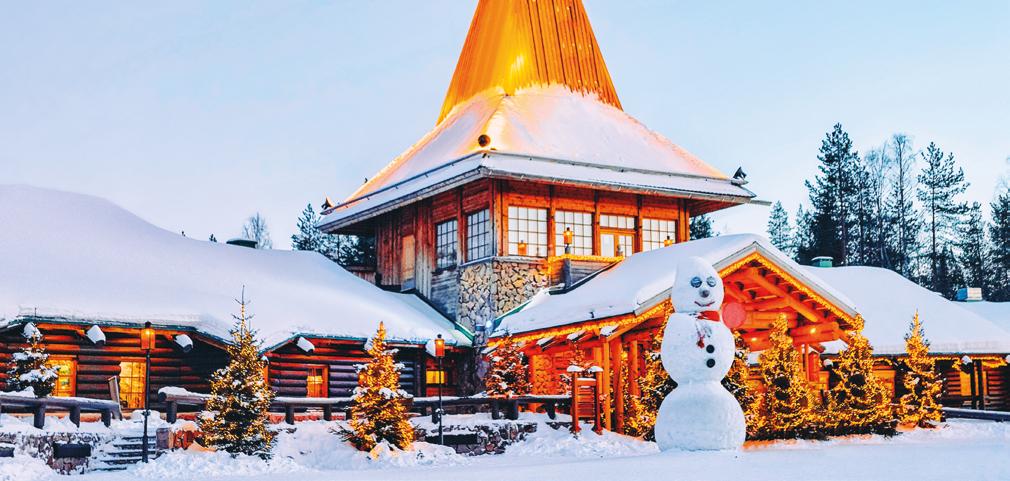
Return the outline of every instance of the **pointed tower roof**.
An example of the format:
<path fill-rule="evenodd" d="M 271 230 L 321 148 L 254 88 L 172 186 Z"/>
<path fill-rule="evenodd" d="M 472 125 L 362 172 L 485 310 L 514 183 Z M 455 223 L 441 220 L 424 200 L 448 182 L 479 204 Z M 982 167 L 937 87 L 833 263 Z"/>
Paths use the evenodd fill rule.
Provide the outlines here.
<path fill-rule="evenodd" d="M 437 122 L 441 122 L 453 108 L 485 90 L 499 87 L 507 94 L 513 94 L 520 88 L 532 86 L 563 85 L 575 92 L 592 93 L 601 101 L 620 109 L 620 103 L 581 0 L 481 0 L 477 7 Z"/>
<path fill-rule="evenodd" d="M 330 232 L 347 228 L 397 207 L 482 178 L 517 179 L 686 198 L 691 200 L 691 212 L 699 214 L 751 201 L 755 195 L 744 187 L 743 179 L 731 178 L 631 117 L 622 109 L 580 0 L 480 0 L 436 126 L 334 208 L 325 210 L 320 227 Z"/>

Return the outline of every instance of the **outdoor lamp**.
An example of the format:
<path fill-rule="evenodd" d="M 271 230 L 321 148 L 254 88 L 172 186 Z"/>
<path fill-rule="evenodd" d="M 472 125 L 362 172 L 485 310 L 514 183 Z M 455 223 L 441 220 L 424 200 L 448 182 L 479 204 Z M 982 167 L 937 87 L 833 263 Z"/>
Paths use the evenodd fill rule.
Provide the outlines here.
<path fill-rule="evenodd" d="M 435 340 L 435 358 L 442 358 L 444 355 L 445 346 L 445 342 L 440 333 Z"/>
<path fill-rule="evenodd" d="M 438 430 L 439 444 L 444 446 L 443 421 L 443 415 L 444 413 L 442 403 L 442 387 L 445 382 L 445 372 L 443 369 L 442 361 L 444 356 L 445 342 L 441 334 L 438 334 L 435 340 L 435 356 L 438 361 L 438 370 L 439 374 L 438 385 L 438 409 L 437 416 L 439 425 Z"/>
<path fill-rule="evenodd" d="M 141 349 L 145 351 L 145 373 L 144 396 L 144 419 L 142 441 L 142 460 L 145 464 L 149 461 L 148 450 L 148 418 L 150 414 L 149 404 L 150 394 L 151 351 L 155 345 L 155 333 L 150 321 L 147 321 L 141 331 Z"/>
<path fill-rule="evenodd" d="M 673 241 L 669 235 L 667 235 L 663 242 L 664 247 L 668 247 L 672 245 L 673 245 Z"/>
<path fill-rule="evenodd" d="M 149 351 L 154 348 L 155 340 L 155 332 L 152 326 L 150 321 L 145 323 L 144 327 L 141 332 L 141 350 Z"/>
<path fill-rule="evenodd" d="M 563 233 L 563 235 L 565 250 L 564 249 L 565 254 L 570 254 L 573 241 L 574 234 L 570 227 L 566 227 Z"/>
<path fill-rule="evenodd" d="M 518 255 L 522 256 L 526 256 L 527 252 L 527 245 L 525 241 L 524 240 L 520 240 L 517 247 Z"/>

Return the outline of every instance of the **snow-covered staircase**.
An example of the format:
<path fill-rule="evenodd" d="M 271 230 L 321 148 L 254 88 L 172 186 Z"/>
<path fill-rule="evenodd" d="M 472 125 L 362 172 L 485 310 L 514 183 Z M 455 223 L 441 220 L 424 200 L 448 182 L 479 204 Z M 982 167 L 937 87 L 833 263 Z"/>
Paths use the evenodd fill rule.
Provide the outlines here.
<path fill-rule="evenodd" d="M 141 432 L 125 432 L 102 447 L 97 454 L 97 459 L 92 465 L 92 469 L 102 471 L 109 471 L 124 470 L 131 465 L 142 461 L 143 438 Z M 154 459 L 160 455 L 156 443 L 156 437 L 153 433 L 149 433 L 148 440 L 148 451 L 149 459 Z"/>

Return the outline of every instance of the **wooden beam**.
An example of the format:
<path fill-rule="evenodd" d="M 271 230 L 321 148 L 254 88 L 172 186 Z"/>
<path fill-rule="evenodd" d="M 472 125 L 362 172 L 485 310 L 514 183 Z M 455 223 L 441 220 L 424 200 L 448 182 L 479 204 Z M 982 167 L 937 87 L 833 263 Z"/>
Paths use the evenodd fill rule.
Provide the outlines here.
<path fill-rule="evenodd" d="M 750 268 L 745 271 L 748 279 L 763 288 L 780 296 L 788 302 L 790 307 L 797 311 L 801 315 L 813 322 L 821 322 L 826 319 L 816 311 L 788 293 L 780 286 L 773 283 L 760 274 L 757 268 Z"/>
<path fill-rule="evenodd" d="M 632 396 L 636 396 L 640 395 L 638 380 L 640 374 L 639 367 L 639 345 L 638 341 L 629 341 L 629 379 L 630 383 L 629 390 Z"/>
<path fill-rule="evenodd" d="M 611 343 L 603 343 L 601 349 L 602 365 L 600 366 L 603 370 L 600 377 L 601 403 L 602 424 L 607 430 L 612 429 L 611 423 L 612 415 L 610 407 L 610 400 L 613 393 L 611 382 Z"/>
<path fill-rule="evenodd" d="M 624 421 L 624 404 L 625 402 L 623 388 L 623 358 L 624 348 L 620 338 L 616 338 L 609 343 L 612 357 L 613 378 L 613 385 L 612 392 L 615 393 L 614 406 L 614 429 L 616 432 L 623 433 Z"/>

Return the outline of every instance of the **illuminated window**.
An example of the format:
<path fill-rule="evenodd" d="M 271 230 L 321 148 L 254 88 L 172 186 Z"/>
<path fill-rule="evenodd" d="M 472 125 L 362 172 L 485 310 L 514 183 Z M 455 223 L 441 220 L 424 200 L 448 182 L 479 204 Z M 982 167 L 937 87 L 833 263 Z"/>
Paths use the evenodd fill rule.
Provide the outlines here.
<path fill-rule="evenodd" d="M 123 407 L 129 409 L 143 408 L 144 404 L 145 378 L 145 361 L 130 360 L 120 362 L 119 388 L 120 394 L 120 402 Z"/>
<path fill-rule="evenodd" d="M 429 385 L 437 385 L 446 383 L 446 373 L 442 370 L 438 370 L 430 369 L 426 371 L 426 383 Z"/>
<path fill-rule="evenodd" d="M 457 221 L 455 219 L 436 224 L 436 268 L 446 268 L 454 266 L 457 261 Z"/>
<path fill-rule="evenodd" d="M 561 255 L 565 253 L 564 233 L 566 229 L 571 229 L 572 233 L 572 237 L 571 254 L 578 255 L 592 255 L 593 243 L 593 230 L 592 213 L 565 211 L 559 210 L 555 212 L 555 237 L 556 255 Z"/>
<path fill-rule="evenodd" d="M 642 247 L 643 251 L 648 251 L 664 247 L 666 240 L 676 241 L 676 220 L 651 219 L 645 218 L 642 221 Z"/>
<path fill-rule="evenodd" d="M 489 209 L 484 209 L 467 215 L 467 229 L 466 233 L 467 241 L 467 255 L 466 260 L 470 261 L 487 257 L 491 255 L 491 249 L 489 221 Z"/>
<path fill-rule="evenodd" d="M 57 369 L 57 375 L 58 375 L 52 395 L 58 397 L 70 397 L 75 396 L 76 388 L 76 362 L 72 359 L 56 359 L 50 358 L 49 365 Z"/>
<path fill-rule="evenodd" d="M 537 257 L 547 257 L 547 209 L 512 206 L 508 207 L 508 255 L 521 255 Z"/>
<path fill-rule="evenodd" d="M 971 374 L 959 371 L 960 391 L 960 396 L 969 397 L 972 395 L 971 388 Z M 987 377 L 987 373 L 983 371 L 981 382 L 976 378 L 976 391 L 981 393 L 983 396 L 988 395 Z"/>
<path fill-rule="evenodd" d="M 601 215 L 600 220 L 601 232 L 600 236 L 601 242 L 601 255 L 609 257 L 624 256 L 628 256 L 633 254 L 635 222 L 635 217 L 616 215 Z"/>
<path fill-rule="evenodd" d="M 307 387 L 307 397 L 328 397 L 327 380 L 328 374 L 328 370 L 326 366 L 312 366 L 308 368 L 308 374 L 306 383 Z"/>

